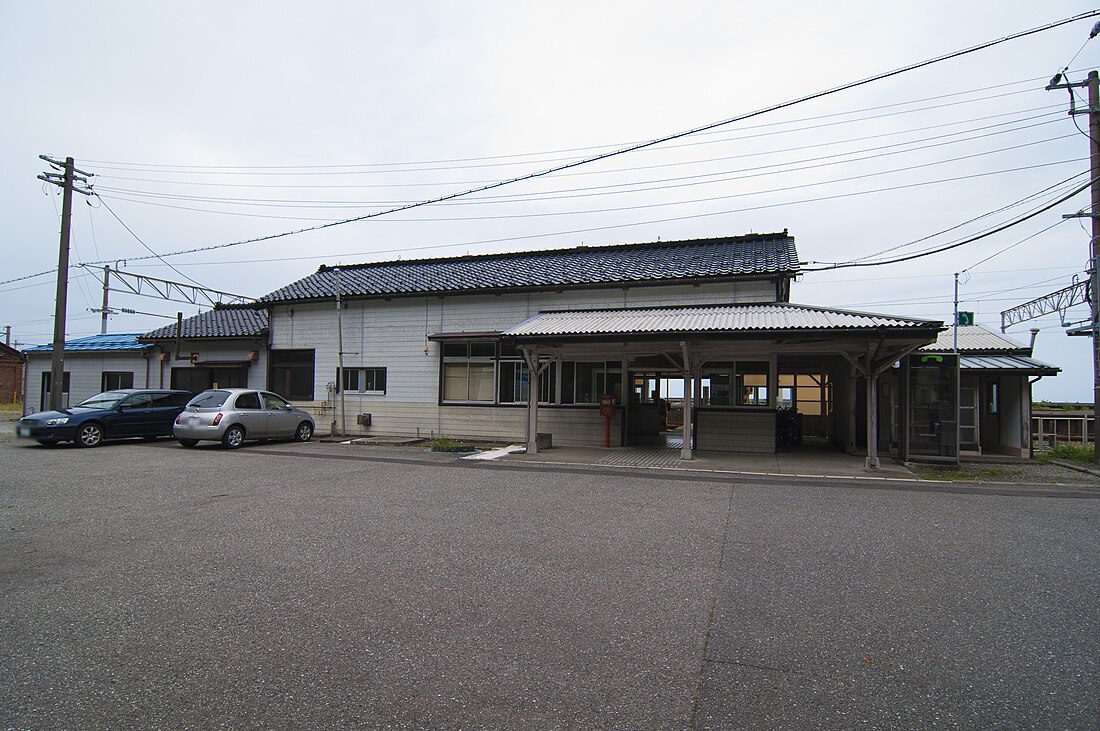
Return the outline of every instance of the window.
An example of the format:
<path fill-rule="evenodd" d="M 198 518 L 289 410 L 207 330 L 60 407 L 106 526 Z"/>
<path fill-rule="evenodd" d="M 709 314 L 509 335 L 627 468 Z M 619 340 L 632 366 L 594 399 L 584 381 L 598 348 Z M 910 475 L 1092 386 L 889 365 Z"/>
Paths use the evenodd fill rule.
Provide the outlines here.
<path fill-rule="evenodd" d="M 121 401 L 120 406 L 130 409 L 146 409 L 151 407 L 154 396 L 150 393 L 136 393 Z"/>
<path fill-rule="evenodd" d="M 990 383 L 989 393 L 988 410 L 990 414 L 999 414 L 999 384 L 995 381 Z"/>
<path fill-rule="evenodd" d="M 495 365 L 494 357 L 497 349 L 494 342 L 462 342 L 460 343 L 447 343 L 443 344 L 442 395 L 444 401 L 494 403 Z"/>
<path fill-rule="evenodd" d="M 41 404 L 41 411 L 49 410 L 52 372 L 48 370 L 42 373 Z M 62 395 L 62 406 L 68 406 L 65 396 L 70 392 L 70 372 L 63 372 Z"/>
<path fill-rule="evenodd" d="M 578 404 L 598 404 L 602 395 L 613 395 L 617 401 L 622 401 L 622 373 L 620 361 L 590 362 L 579 361 L 562 363 L 563 376 L 562 402 Z"/>
<path fill-rule="evenodd" d="M 386 392 L 387 368 L 344 368 L 343 379 L 339 378 L 339 369 L 337 369 L 338 374 L 337 383 L 342 384 L 343 391 L 382 394 Z"/>
<path fill-rule="evenodd" d="M 275 394 L 267 393 L 263 393 L 262 397 L 264 408 L 267 410 L 278 410 L 285 411 L 291 409 L 290 405 L 287 401 Z"/>
<path fill-rule="evenodd" d="M 261 408 L 259 396 L 256 392 L 247 392 L 239 395 L 236 399 L 235 404 L 235 408 L 239 410 L 258 410 Z"/>
<path fill-rule="evenodd" d="M 101 391 L 104 391 L 133 388 L 133 372 L 102 372 Z"/>
<path fill-rule="evenodd" d="M 315 351 L 310 350 L 272 350 L 270 356 L 270 367 L 269 388 L 291 400 L 313 401 L 314 393 L 314 369 Z"/>
<path fill-rule="evenodd" d="M 529 369 L 525 362 L 519 361 L 508 361 L 502 360 L 499 364 L 499 403 L 526 403 L 529 397 L 530 375 Z M 551 403 L 554 399 L 556 383 L 556 371 L 553 364 L 541 373 L 539 403 Z"/>
<path fill-rule="evenodd" d="M 791 408 L 801 414 L 812 416 L 828 415 L 832 413 L 832 387 L 827 373 L 780 373 L 778 377 L 779 408 Z"/>
<path fill-rule="evenodd" d="M 708 367 L 701 380 L 701 401 L 703 405 L 716 406 L 769 406 L 768 381 L 770 365 L 767 361 L 738 361 L 733 363 L 716 363 Z M 794 398 L 794 389 L 788 384 L 782 384 L 786 387 L 780 389 L 780 398 L 789 401 Z"/>
<path fill-rule="evenodd" d="M 228 391 L 214 390 L 205 392 L 194 398 L 189 404 L 199 408 L 218 408 L 223 405 L 230 395 Z"/>

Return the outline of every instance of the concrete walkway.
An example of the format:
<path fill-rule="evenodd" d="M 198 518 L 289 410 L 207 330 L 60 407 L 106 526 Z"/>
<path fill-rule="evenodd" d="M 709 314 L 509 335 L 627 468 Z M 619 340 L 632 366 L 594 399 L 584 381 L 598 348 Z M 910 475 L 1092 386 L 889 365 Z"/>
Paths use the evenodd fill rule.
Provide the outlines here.
<path fill-rule="evenodd" d="M 553 448 L 534 455 L 519 453 L 502 456 L 504 460 L 557 464 L 652 468 L 656 469 L 702 471 L 759 475 L 770 475 L 917 480 L 916 476 L 905 467 L 889 458 L 883 456 L 881 468 L 875 470 L 865 470 L 863 456 L 853 456 L 842 452 L 818 449 L 808 449 L 772 454 L 742 454 L 696 451 L 693 460 L 681 460 L 679 450 L 648 447 L 630 447 L 610 448 L 569 446 Z"/>

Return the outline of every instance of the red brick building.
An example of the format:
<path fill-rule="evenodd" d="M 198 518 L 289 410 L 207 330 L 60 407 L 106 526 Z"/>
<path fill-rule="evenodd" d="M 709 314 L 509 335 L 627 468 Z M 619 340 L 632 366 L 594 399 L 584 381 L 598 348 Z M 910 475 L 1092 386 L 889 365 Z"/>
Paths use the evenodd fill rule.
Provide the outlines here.
<path fill-rule="evenodd" d="M 19 351 L 0 342 L 0 403 L 8 403 L 21 400 L 23 387 L 25 356 Z"/>

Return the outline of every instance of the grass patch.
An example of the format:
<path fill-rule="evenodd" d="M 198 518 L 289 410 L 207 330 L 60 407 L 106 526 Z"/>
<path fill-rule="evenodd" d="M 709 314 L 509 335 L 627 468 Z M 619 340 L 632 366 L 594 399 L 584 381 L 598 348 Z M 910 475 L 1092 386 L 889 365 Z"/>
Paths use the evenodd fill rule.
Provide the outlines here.
<path fill-rule="evenodd" d="M 1039 455 L 1039 459 L 1043 461 L 1050 461 L 1055 459 L 1080 463 L 1089 464 L 1094 461 L 1094 450 L 1091 445 L 1083 444 L 1062 443 L 1058 441 L 1053 448 Z"/>
<path fill-rule="evenodd" d="M 431 452 L 438 452 L 455 453 L 466 452 L 472 452 L 476 450 L 473 445 L 467 442 L 459 441 L 445 436 L 441 436 L 432 440 L 431 445 Z"/>
<path fill-rule="evenodd" d="M 913 470 L 920 479 L 944 481 L 994 481 L 1017 474 L 1013 470 L 993 467 L 978 467 L 962 468 L 954 466 L 947 467 L 924 465 L 914 465 Z"/>

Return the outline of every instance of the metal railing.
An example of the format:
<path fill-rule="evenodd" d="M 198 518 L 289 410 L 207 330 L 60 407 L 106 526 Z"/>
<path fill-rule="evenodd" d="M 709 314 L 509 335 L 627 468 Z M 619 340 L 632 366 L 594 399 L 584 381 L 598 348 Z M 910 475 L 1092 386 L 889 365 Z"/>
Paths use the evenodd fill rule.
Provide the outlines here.
<path fill-rule="evenodd" d="M 1077 412 L 1044 413 L 1032 415 L 1032 439 L 1039 449 L 1049 449 L 1057 442 L 1080 444 L 1091 444 L 1095 438 L 1095 418 L 1093 413 L 1081 411 Z"/>

